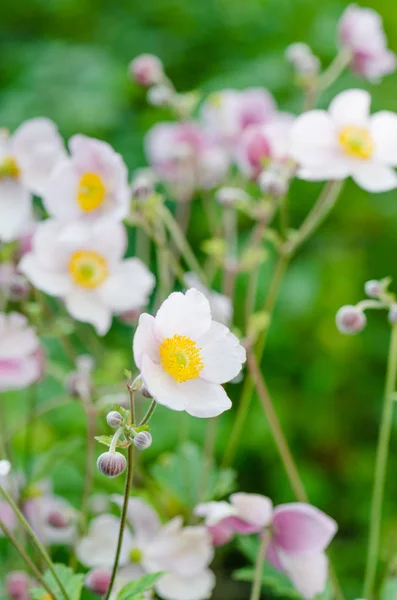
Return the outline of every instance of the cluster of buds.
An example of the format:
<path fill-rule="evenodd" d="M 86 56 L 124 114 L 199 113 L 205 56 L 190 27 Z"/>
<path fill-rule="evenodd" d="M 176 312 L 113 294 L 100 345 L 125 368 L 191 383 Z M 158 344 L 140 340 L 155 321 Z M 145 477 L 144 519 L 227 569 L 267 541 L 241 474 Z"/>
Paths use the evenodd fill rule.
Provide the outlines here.
<path fill-rule="evenodd" d="M 370 280 L 366 282 L 364 287 L 365 292 L 369 299 L 365 299 L 354 305 L 346 305 L 341 307 L 338 311 L 336 317 L 336 325 L 339 331 L 344 334 L 351 335 L 359 333 L 365 328 L 367 321 L 365 310 L 376 309 L 384 309 L 388 310 L 388 317 L 391 324 L 397 324 L 397 302 L 395 296 L 388 289 L 391 282 L 391 278 L 386 278 L 381 280 Z"/>

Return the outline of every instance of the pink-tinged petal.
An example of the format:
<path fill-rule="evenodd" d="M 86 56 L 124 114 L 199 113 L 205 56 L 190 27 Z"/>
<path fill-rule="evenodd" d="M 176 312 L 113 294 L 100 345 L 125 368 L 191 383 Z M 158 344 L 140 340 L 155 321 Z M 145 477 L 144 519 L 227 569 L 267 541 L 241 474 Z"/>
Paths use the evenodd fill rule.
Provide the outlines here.
<path fill-rule="evenodd" d="M 201 355 L 203 360 L 204 366 L 200 373 L 200 377 L 214 383 L 223 384 L 235 378 L 239 374 L 246 359 L 246 351 L 241 345 L 237 337 L 233 335 L 227 327 L 217 322 L 212 322 L 209 330 L 202 336 L 198 338 L 197 344 L 201 349 Z"/>
<path fill-rule="evenodd" d="M 130 497 L 129 502 L 127 516 L 128 521 L 139 543 L 153 539 L 161 528 L 161 522 L 155 510 L 151 506 L 141 499 L 136 497 Z M 115 502 L 121 509 L 123 505 L 123 496 L 119 495 L 112 495 L 112 501 Z"/>
<path fill-rule="evenodd" d="M 291 503 L 277 506 L 274 510 L 273 522 L 274 532 L 274 541 L 280 549 L 288 553 L 313 552 L 323 551 L 328 545 L 334 536 L 337 530 L 337 526 L 336 522 L 322 511 L 311 505 L 303 503 Z"/>
<path fill-rule="evenodd" d="M 353 125 L 365 127 L 368 125 L 371 97 L 367 91 L 359 89 L 353 89 L 344 91 L 337 95 L 331 103 L 329 108 L 329 112 L 335 124 L 339 128 L 348 125 Z"/>
<path fill-rule="evenodd" d="M 221 523 L 225 528 L 229 528 L 232 531 L 236 533 L 247 534 L 245 535 L 256 533 L 263 528 L 255 524 L 251 523 L 237 517 L 230 517 L 226 519 Z"/>
<path fill-rule="evenodd" d="M 50 295 L 61 297 L 64 297 L 70 291 L 71 285 L 70 279 L 66 273 L 62 273 L 52 271 L 42 266 L 33 253 L 28 253 L 22 257 L 21 261 L 19 264 L 18 269 L 32 284 L 36 288 Z"/>
<path fill-rule="evenodd" d="M 337 130 L 329 115 L 326 111 L 318 110 L 314 110 L 303 114 L 297 118 L 291 128 L 290 140 L 291 144 L 291 157 L 301 166 L 305 168 L 325 168 L 330 160 L 335 160 L 339 153 L 339 149 L 337 139 Z"/>
<path fill-rule="evenodd" d="M 378 163 L 362 161 L 356 165 L 352 173 L 352 177 L 357 184 L 365 190 L 374 193 L 388 191 L 397 188 L 397 176 L 392 167 Z"/>
<path fill-rule="evenodd" d="M 94 326 L 99 335 L 103 335 L 110 329 L 112 318 L 111 312 L 99 299 L 95 292 L 75 288 L 65 297 L 65 305 L 67 310 L 72 317 L 79 321 L 90 323 Z"/>
<path fill-rule="evenodd" d="M 257 531 L 271 524 L 273 510 L 273 506 L 271 500 L 264 496 L 258 494 L 236 493 L 230 496 L 230 502 L 237 512 L 237 517 L 251 525 L 255 526 Z"/>
<path fill-rule="evenodd" d="M 266 559 L 272 566 L 280 571 L 283 571 L 283 567 L 278 556 L 278 550 L 277 546 L 272 539 L 269 544 L 268 547 L 266 554 Z"/>
<path fill-rule="evenodd" d="M 187 395 L 184 391 L 184 387 L 187 383 L 178 383 L 169 375 L 165 371 L 162 366 L 154 363 L 147 354 L 143 354 L 140 367 L 142 379 L 147 389 L 157 402 L 164 405 L 173 410 L 181 411 L 186 409 L 187 399 Z"/>
<path fill-rule="evenodd" d="M 237 515 L 237 509 L 226 501 L 214 501 L 197 505 L 194 510 L 194 514 L 201 517 L 205 518 L 205 522 L 206 526 L 212 526 L 217 524 L 221 522 L 225 519 L 229 517 Z"/>
<path fill-rule="evenodd" d="M 172 573 L 165 574 L 156 584 L 155 588 L 158 594 L 165 600 L 204 600 L 211 597 L 213 588 L 215 587 L 215 577 L 211 570 L 206 569 L 194 576 L 188 577 L 182 577 Z"/>
<path fill-rule="evenodd" d="M 372 116 L 370 120 L 370 132 L 375 146 L 374 159 L 387 165 L 393 166 L 397 166 L 397 114 L 387 111 L 381 111 Z"/>
<path fill-rule="evenodd" d="M 208 527 L 208 530 L 211 536 L 213 547 L 219 547 L 224 545 L 230 542 L 234 535 L 234 530 L 227 525 L 227 520 L 220 522 L 216 525 Z"/>
<path fill-rule="evenodd" d="M 122 262 L 110 275 L 98 289 L 98 295 L 105 305 L 109 306 L 114 312 L 120 312 L 144 307 L 148 302 L 149 296 L 155 284 L 155 279 L 153 275 L 147 268 L 142 261 L 137 258 L 130 258 Z"/>
<path fill-rule="evenodd" d="M 10 242 L 17 239 L 24 231 L 32 219 L 32 200 L 31 195 L 28 191 L 19 181 L 9 178 L 2 178 L 0 181 L 0 241 L 6 242 Z"/>
<path fill-rule="evenodd" d="M 211 383 L 201 378 L 197 378 L 180 384 L 181 388 L 181 393 L 185 394 L 186 402 L 186 411 L 192 416 L 200 418 L 209 418 L 217 416 L 231 408 L 232 404 L 230 400 L 222 386 L 218 384 Z"/>
<path fill-rule="evenodd" d="M 39 379 L 41 375 L 41 367 L 39 362 L 35 356 L 32 356 L 20 359 L 0 359 L 0 390 L 13 390 L 24 389 Z"/>
<path fill-rule="evenodd" d="M 6 315 L 0 313 L 0 359 L 15 358 L 23 358 L 35 352 L 39 347 L 39 340 L 34 329 L 30 326 L 27 318 L 19 313 L 13 312 Z"/>
<path fill-rule="evenodd" d="M 64 220 L 69 220 L 77 218 L 80 214 L 80 210 L 76 199 L 78 189 L 79 175 L 74 168 L 70 159 L 66 158 L 57 165 L 53 172 L 43 193 L 43 203 L 45 208 L 51 217 Z"/>
<path fill-rule="evenodd" d="M 0 501 L 0 519 L 11 531 L 15 530 L 18 522 L 15 514 L 13 510 L 8 503 L 4 501 Z M 4 536 L 2 529 L 0 527 L 0 537 Z"/>
<path fill-rule="evenodd" d="M 297 555 L 292 555 L 279 551 L 278 556 L 283 569 L 301 596 L 306 600 L 310 600 L 325 590 L 328 574 L 328 562 L 324 553 L 312 553 L 310 552 Z"/>
<path fill-rule="evenodd" d="M 163 303 L 157 312 L 156 317 L 156 328 L 159 336 L 166 338 L 174 336 L 176 334 L 187 336 L 194 340 L 196 340 L 210 328 L 211 322 L 211 314 L 209 302 L 203 294 L 194 288 L 191 288 L 184 294 L 177 292 L 172 293 Z"/>
<path fill-rule="evenodd" d="M 119 518 L 112 515 L 101 515 L 92 521 L 87 535 L 78 542 L 76 548 L 76 553 L 78 558 L 81 563 L 88 567 L 95 567 L 112 568 L 116 551 L 119 528 Z M 127 527 L 124 534 L 120 557 L 120 566 L 126 565 L 129 561 L 129 552 L 133 546 L 133 539 Z"/>
<path fill-rule="evenodd" d="M 160 535 L 153 543 L 151 550 L 157 557 L 159 564 L 163 561 L 163 568 L 182 576 L 193 576 L 205 569 L 213 559 L 214 551 L 211 542 L 211 537 L 207 529 L 202 526 L 192 526 L 184 528 L 175 535 L 171 532 L 171 537 L 165 536 L 162 540 Z"/>
<path fill-rule="evenodd" d="M 135 333 L 133 341 L 133 347 L 134 361 L 138 369 L 141 369 L 143 355 L 146 354 L 154 362 L 159 362 L 159 343 L 155 335 L 155 321 L 154 317 L 144 312 L 139 318 L 138 326 Z"/>

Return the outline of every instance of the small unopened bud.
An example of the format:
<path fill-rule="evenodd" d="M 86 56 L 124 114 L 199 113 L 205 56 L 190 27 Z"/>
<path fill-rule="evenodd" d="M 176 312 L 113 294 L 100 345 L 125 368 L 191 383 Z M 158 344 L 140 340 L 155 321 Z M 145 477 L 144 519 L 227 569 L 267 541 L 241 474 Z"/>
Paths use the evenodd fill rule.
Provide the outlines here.
<path fill-rule="evenodd" d="M 150 88 L 147 93 L 147 99 L 149 103 L 153 106 L 168 106 L 172 100 L 173 94 L 173 90 L 166 85 L 159 84 L 161 85 L 156 85 Z"/>
<path fill-rule="evenodd" d="M 148 87 L 152 85 L 160 83 L 164 78 L 164 71 L 162 62 L 157 56 L 150 54 L 141 54 L 131 61 L 129 67 L 129 71 L 131 76 L 135 82 L 144 87 Z"/>
<path fill-rule="evenodd" d="M 319 72 L 320 66 L 320 62 L 317 56 L 314 55 L 310 47 L 304 43 L 294 43 L 287 47 L 285 54 L 287 60 L 294 68 L 298 75 L 307 76 L 315 76 Z"/>
<path fill-rule="evenodd" d="M 123 473 L 127 466 L 127 462 L 123 454 L 116 452 L 105 452 L 99 456 L 97 462 L 97 466 L 100 472 L 106 476 L 110 478 L 114 478 L 118 476 Z"/>
<path fill-rule="evenodd" d="M 378 298 L 382 292 L 383 291 L 383 287 L 380 281 L 376 280 L 370 280 L 366 282 L 364 286 L 365 292 L 369 297 L 374 298 Z"/>
<path fill-rule="evenodd" d="M 344 334 L 356 334 L 360 332 L 365 328 L 366 324 L 366 317 L 363 311 L 355 306 L 351 305 L 345 305 L 338 310 L 336 317 L 336 325 L 339 331 Z"/>
<path fill-rule="evenodd" d="M 145 431 L 142 431 L 137 434 L 134 438 L 133 442 L 136 448 L 140 450 L 144 450 L 150 447 L 152 443 L 152 437 L 150 433 Z"/>
<path fill-rule="evenodd" d="M 115 428 L 119 426 L 121 423 L 123 418 L 121 414 L 117 411 L 112 411 L 107 414 L 106 418 L 107 424 L 111 427 Z"/>
<path fill-rule="evenodd" d="M 27 298 L 30 290 L 30 286 L 27 280 L 23 276 L 15 273 L 9 284 L 8 294 L 11 301 L 18 302 L 23 300 Z"/>
<path fill-rule="evenodd" d="M 258 183 L 262 193 L 272 196 L 274 198 L 281 198 L 287 194 L 289 187 L 289 182 L 284 169 L 280 169 L 275 167 L 271 167 L 261 173 L 258 179 Z"/>
<path fill-rule="evenodd" d="M 107 593 L 109 586 L 111 578 L 111 572 L 104 568 L 95 568 L 88 572 L 85 579 L 85 586 L 91 591 L 99 596 L 103 596 Z"/>
<path fill-rule="evenodd" d="M 119 316 L 121 322 L 127 325 L 135 325 L 143 311 L 143 308 L 136 308 L 138 309 L 133 309 L 122 312 Z"/>
<path fill-rule="evenodd" d="M 153 195 L 155 188 L 155 177 L 153 173 L 150 169 L 142 169 L 136 173 L 132 182 L 131 187 L 132 197 L 138 202 L 144 202 Z"/>
<path fill-rule="evenodd" d="M 140 391 L 143 396 L 150 399 L 153 397 L 149 391 L 143 383 L 140 388 Z"/>
<path fill-rule="evenodd" d="M 215 198 L 223 207 L 230 208 L 234 207 L 238 204 L 248 203 L 249 197 L 247 193 L 243 189 L 236 187 L 232 187 L 224 186 L 219 189 L 216 194 Z"/>
<path fill-rule="evenodd" d="M 14 571 L 9 574 L 6 579 L 6 588 L 8 596 L 13 600 L 29 600 L 29 594 L 30 580 L 28 576 L 25 572 L 21 571 Z"/>
<path fill-rule="evenodd" d="M 69 518 L 62 512 L 59 510 L 54 510 L 49 513 L 49 514 L 47 518 L 47 521 L 50 526 L 56 529 L 61 529 L 65 528 L 69 526 L 70 522 Z"/>
<path fill-rule="evenodd" d="M 397 324 L 397 305 L 396 303 L 391 305 L 388 315 L 388 319 L 391 324 Z"/>

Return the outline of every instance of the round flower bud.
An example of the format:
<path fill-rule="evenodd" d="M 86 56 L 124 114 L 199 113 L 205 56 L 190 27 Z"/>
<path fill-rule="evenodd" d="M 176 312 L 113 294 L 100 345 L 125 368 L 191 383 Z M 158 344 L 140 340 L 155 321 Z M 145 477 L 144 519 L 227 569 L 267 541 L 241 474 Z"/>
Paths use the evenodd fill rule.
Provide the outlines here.
<path fill-rule="evenodd" d="M 97 461 L 97 466 L 100 472 L 106 476 L 110 478 L 114 478 L 118 476 L 123 473 L 127 466 L 127 462 L 123 454 L 116 452 L 109 452 L 109 451 L 100 455 Z"/>
<path fill-rule="evenodd" d="M 29 592 L 30 580 L 28 576 L 25 572 L 21 571 L 14 571 L 9 574 L 6 579 L 6 588 L 8 596 L 13 600 L 29 600 Z"/>
<path fill-rule="evenodd" d="M 300 75 L 313 76 L 317 74 L 320 68 L 320 60 L 313 53 L 310 47 L 304 43 L 294 43 L 287 47 L 285 54 L 287 61 L 294 67 L 296 72 Z"/>
<path fill-rule="evenodd" d="M 155 85 L 148 90 L 147 95 L 147 99 L 149 103 L 153 106 L 165 106 L 169 105 L 173 95 L 173 91 L 168 86 L 164 85 Z"/>
<path fill-rule="evenodd" d="M 56 529 L 62 529 L 69 526 L 70 522 L 69 518 L 62 512 L 59 510 L 52 510 L 48 515 L 47 520 L 48 524 L 52 527 Z"/>
<path fill-rule="evenodd" d="M 381 282 L 377 280 L 370 280 L 366 282 L 364 286 L 365 292 L 369 297 L 374 298 L 378 298 L 379 296 L 382 292 L 383 288 Z"/>
<path fill-rule="evenodd" d="M 289 186 L 289 182 L 284 169 L 270 167 L 270 168 L 263 171 L 260 175 L 258 179 L 258 183 L 262 193 L 267 194 L 275 198 L 281 198 L 287 194 Z"/>
<path fill-rule="evenodd" d="M 114 428 L 118 427 L 121 423 L 123 418 L 121 414 L 117 411 L 112 411 L 107 414 L 106 421 L 109 426 Z"/>
<path fill-rule="evenodd" d="M 150 447 L 152 443 L 152 437 L 150 433 L 146 431 L 142 431 L 137 434 L 134 438 L 133 442 L 136 448 L 140 450 L 144 450 Z"/>
<path fill-rule="evenodd" d="M 140 388 L 140 391 L 143 396 L 150 399 L 153 397 L 149 391 L 143 383 Z"/>
<path fill-rule="evenodd" d="M 91 591 L 96 594 L 100 596 L 104 596 L 107 592 L 110 583 L 111 577 L 111 572 L 104 568 L 95 568 L 87 573 L 85 580 L 85 586 Z"/>
<path fill-rule="evenodd" d="M 392 304 L 389 311 L 388 316 L 389 322 L 392 324 L 397 324 L 397 304 Z"/>
<path fill-rule="evenodd" d="M 144 87 L 148 87 L 152 85 L 157 84 L 163 80 L 164 76 L 164 72 L 162 62 L 157 56 L 150 54 L 141 54 L 131 61 L 129 67 L 129 71 L 131 76 L 135 82 Z"/>
<path fill-rule="evenodd" d="M 336 316 L 336 325 L 339 331 L 344 334 L 356 334 L 360 332 L 365 328 L 366 324 L 366 317 L 363 311 L 355 306 L 351 305 L 347 305 L 340 308 Z"/>

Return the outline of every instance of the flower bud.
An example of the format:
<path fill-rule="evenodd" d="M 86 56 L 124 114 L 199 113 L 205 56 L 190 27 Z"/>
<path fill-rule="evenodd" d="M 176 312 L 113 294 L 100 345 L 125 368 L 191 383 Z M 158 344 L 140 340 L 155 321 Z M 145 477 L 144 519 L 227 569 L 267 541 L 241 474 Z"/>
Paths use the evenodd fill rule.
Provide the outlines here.
<path fill-rule="evenodd" d="M 155 177 L 153 172 L 149 169 L 140 169 L 134 176 L 131 186 L 132 197 L 138 202 L 144 202 L 154 194 L 155 188 Z"/>
<path fill-rule="evenodd" d="M 123 418 L 121 414 L 117 411 L 112 411 L 107 414 L 106 421 L 109 426 L 114 428 L 118 427 L 121 423 Z"/>
<path fill-rule="evenodd" d="M 294 43 L 287 47 L 285 54 L 287 60 L 294 68 L 299 75 L 308 76 L 314 76 L 318 74 L 320 67 L 320 60 L 313 53 L 310 47 L 304 43 Z"/>
<path fill-rule="evenodd" d="M 146 431 L 142 431 L 137 434 L 134 438 L 133 442 L 135 446 L 138 450 L 144 450 L 150 447 L 152 443 L 152 437 L 150 433 Z"/>
<path fill-rule="evenodd" d="M 135 82 L 144 87 L 148 87 L 152 85 L 157 84 L 163 80 L 164 76 L 164 72 L 162 62 L 157 56 L 150 54 L 141 54 L 131 61 L 129 67 L 129 73 Z"/>
<path fill-rule="evenodd" d="M 239 203 L 247 203 L 249 200 L 249 196 L 242 188 L 225 186 L 220 188 L 217 192 L 215 197 L 219 204 L 226 208 L 230 208 L 235 207 Z"/>
<path fill-rule="evenodd" d="M 288 192 L 289 184 L 288 177 L 284 168 L 280 168 L 270 166 L 271 167 L 263 171 L 258 178 L 258 183 L 262 193 L 272 196 L 274 198 L 282 198 Z"/>
<path fill-rule="evenodd" d="M 100 596 L 104 596 L 107 592 L 110 583 L 111 577 L 111 572 L 104 568 L 95 568 L 87 573 L 85 580 L 85 586 L 91 591 L 96 594 Z"/>
<path fill-rule="evenodd" d="M 150 399 L 153 397 L 149 391 L 143 383 L 140 388 L 140 391 L 143 396 Z"/>
<path fill-rule="evenodd" d="M 97 461 L 97 466 L 100 472 L 106 476 L 110 478 L 114 478 L 118 476 L 123 473 L 127 466 L 127 462 L 123 454 L 116 452 L 112 452 L 108 451 L 100 455 Z"/>
<path fill-rule="evenodd" d="M 9 283 L 9 289 L 8 291 L 10 300 L 15 302 L 19 302 L 26 299 L 29 296 L 30 286 L 27 280 L 21 275 L 15 274 Z"/>
<path fill-rule="evenodd" d="M 345 305 L 340 308 L 337 313 L 336 318 L 336 325 L 339 331 L 344 334 L 356 334 L 360 332 L 365 328 L 366 324 L 366 317 L 363 311 L 355 306 L 351 305 Z"/>
<path fill-rule="evenodd" d="M 397 324 L 397 304 L 395 303 L 391 305 L 388 315 L 388 319 L 391 324 Z"/>
<path fill-rule="evenodd" d="M 69 526 L 70 520 L 62 511 L 58 510 L 52 510 L 48 515 L 47 520 L 48 524 L 52 527 L 56 529 L 62 529 Z"/>
<path fill-rule="evenodd" d="M 374 298 L 378 298 L 382 292 L 383 291 L 383 287 L 380 281 L 376 280 L 370 280 L 366 282 L 364 286 L 365 292 L 369 297 Z"/>
<path fill-rule="evenodd" d="M 19 571 L 14 571 L 9 574 L 6 579 L 6 589 L 9 597 L 13 600 L 29 600 L 29 592 L 30 580 L 28 576 L 25 572 Z"/>
<path fill-rule="evenodd" d="M 147 95 L 147 99 L 149 103 L 153 106 L 168 106 L 170 103 L 173 96 L 173 90 L 166 85 L 155 85 L 148 90 Z"/>

